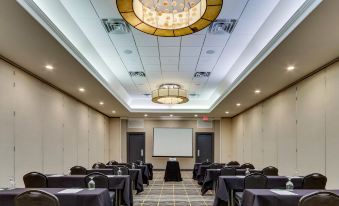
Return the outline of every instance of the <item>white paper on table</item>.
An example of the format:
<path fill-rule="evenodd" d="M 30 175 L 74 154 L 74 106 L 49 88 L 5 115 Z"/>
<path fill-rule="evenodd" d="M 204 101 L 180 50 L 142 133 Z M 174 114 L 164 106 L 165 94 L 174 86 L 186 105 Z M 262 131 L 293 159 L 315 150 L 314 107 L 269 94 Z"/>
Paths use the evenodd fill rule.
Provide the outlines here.
<path fill-rule="evenodd" d="M 5 189 L 1 188 L 0 187 L 0 191 L 3 191 Z"/>
<path fill-rule="evenodd" d="M 57 193 L 62 194 L 74 194 L 79 192 L 83 190 L 84 189 L 67 189 L 63 190 Z"/>
<path fill-rule="evenodd" d="M 241 176 L 239 175 L 235 177 L 241 178 L 245 178 L 245 176 Z"/>
<path fill-rule="evenodd" d="M 270 191 L 279 195 L 298 195 L 290 191 L 286 190 L 271 189 Z"/>

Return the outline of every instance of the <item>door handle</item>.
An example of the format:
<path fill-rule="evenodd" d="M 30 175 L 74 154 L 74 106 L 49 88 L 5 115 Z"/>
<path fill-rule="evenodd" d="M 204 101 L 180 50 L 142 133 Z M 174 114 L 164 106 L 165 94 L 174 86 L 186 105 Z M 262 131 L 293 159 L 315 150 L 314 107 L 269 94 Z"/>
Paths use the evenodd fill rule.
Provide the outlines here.
<path fill-rule="evenodd" d="M 145 156 L 144 155 L 144 151 L 145 150 L 141 149 L 141 157 Z"/>
<path fill-rule="evenodd" d="M 198 148 L 197 152 L 197 156 L 200 157 L 200 150 Z"/>

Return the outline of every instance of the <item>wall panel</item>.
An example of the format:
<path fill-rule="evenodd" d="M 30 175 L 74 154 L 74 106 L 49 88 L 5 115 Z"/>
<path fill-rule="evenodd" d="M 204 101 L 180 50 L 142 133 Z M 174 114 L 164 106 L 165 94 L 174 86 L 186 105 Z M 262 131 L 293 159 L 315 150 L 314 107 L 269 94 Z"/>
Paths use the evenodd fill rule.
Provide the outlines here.
<path fill-rule="evenodd" d="M 241 162 L 245 161 L 244 160 L 243 154 L 244 150 L 243 133 L 244 133 L 243 128 L 243 115 L 239 115 L 234 118 L 232 118 L 232 128 L 233 146 L 234 160 Z"/>
<path fill-rule="evenodd" d="M 78 165 L 84 166 L 85 167 L 89 167 L 89 108 L 82 105 L 81 104 L 78 108 L 80 112 L 78 118 L 78 125 L 77 123 L 78 135 L 77 141 L 78 149 L 78 155 L 77 159 L 78 161 Z"/>
<path fill-rule="evenodd" d="M 262 106 L 261 104 L 251 110 L 249 115 L 250 119 L 250 123 L 249 125 L 251 137 L 252 142 L 251 149 L 252 162 L 256 168 L 263 168 L 264 166 L 263 162 L 264 160 L 264 148 L 262 132 Z"/>

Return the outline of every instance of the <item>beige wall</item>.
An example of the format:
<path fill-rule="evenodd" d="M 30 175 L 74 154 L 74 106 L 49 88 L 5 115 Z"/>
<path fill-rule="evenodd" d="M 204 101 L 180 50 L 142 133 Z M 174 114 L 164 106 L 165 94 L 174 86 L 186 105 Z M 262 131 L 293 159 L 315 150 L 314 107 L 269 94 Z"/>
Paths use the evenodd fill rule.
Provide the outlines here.
<path fill-rule="evenodd" d="M 60 173 L 67 172 L 71 166 L 80 165 L 87 167 L 96 161 L 107 161 L 109 152 L 108 150 L 109 132 L 109 119 L 105 116 L 78 102 L 66 95 L 45 84 L 24 72 L 0 60 L 0 166 L 0 187 L 8 187 L 9 177 L 15 176 L 19 187 L 23 186 L 22 177 L 26 172 L 37 171 L 45 173 Z"/>
<path fill-rule="evenodd" d="M 339 166 L 338 162 L 339 150 L 339 134 L 338 130 L 339 126 L 339 63 L 337 63 L 288 89 L 247 111 L 237 116 L 232 119 L 232 130 L 233 152 L 234 158 L 242 162 L 252 162 L 258 167 L 262 167 L 270 165 L 277 166 L 283 175 L 294 175 L 297 171 L 299 175 L 304 175 L 314 172 L 319 172 L 325 174 L 328 178 L 328 188 L 339 188 L 339 180 L 337 177 Z"/>

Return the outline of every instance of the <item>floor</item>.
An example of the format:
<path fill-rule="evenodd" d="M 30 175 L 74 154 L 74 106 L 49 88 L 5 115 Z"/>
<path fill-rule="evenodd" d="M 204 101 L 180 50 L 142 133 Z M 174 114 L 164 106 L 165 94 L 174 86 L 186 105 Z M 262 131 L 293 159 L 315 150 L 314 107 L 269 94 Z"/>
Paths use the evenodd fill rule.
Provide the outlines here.
<path fill-rule="evenodd" d="M 144 188 L 146 190 L 138 195 L 134 195 L 134 205 L 137 206 L 212 206 L 213 204 L 214 196 L 210 190 L 206 195 L 202 196 L 200 191 L 201 187 L 192 178 L 192 172 L 188 172 L 184 171 L 186 172 L 181 172 L 183 180 L 182 182 L 163 182 L 164 172 L 154 172 L 154 177 L 149 186 Z"/>

